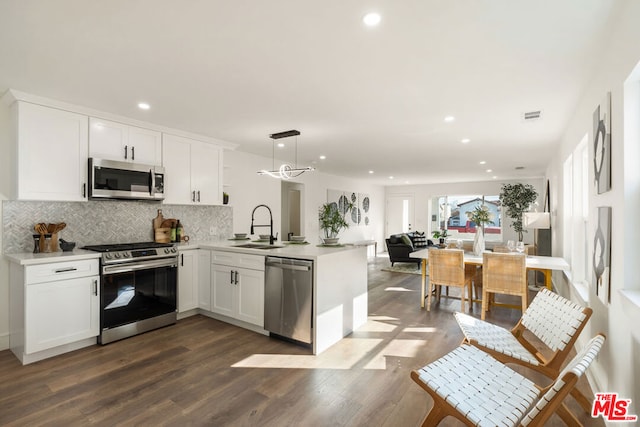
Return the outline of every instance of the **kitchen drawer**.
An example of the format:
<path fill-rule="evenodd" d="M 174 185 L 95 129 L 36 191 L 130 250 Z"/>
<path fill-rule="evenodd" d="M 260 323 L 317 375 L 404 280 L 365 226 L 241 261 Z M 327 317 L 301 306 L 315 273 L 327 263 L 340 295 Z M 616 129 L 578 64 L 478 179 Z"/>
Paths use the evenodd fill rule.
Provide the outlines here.
<path fill-rule="evenodd" d="M 84 260 L 59 262 L 29 266 L 25 267 L 25 282 L 27 285 L 82 277 L 99 275 L 99 262 L 96 258 L 91 260 Z"/>
<path fill-rule="evenodd" d="M 244 254 L 243 253 L 219 251 L 212 251 L 211 260 L 211 264 L 217 264 L 226 265 L 239 268 L 245 268 L 264 271 L 265 267 L 265 257 L 260 255 Z"/>

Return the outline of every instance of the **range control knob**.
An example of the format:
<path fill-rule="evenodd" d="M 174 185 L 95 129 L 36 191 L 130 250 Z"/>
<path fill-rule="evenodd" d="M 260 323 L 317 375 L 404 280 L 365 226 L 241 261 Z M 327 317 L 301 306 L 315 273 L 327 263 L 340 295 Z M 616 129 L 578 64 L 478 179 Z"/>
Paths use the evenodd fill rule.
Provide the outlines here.
<path fill-rule="evenodd" d="M 127 252 L 126 252 L 122 254 L 124 258 L 127 258 L 131 255 Z"/>
<path fill-rule="evenodd" d="M 177 251 L 178 250 L 174 247 L 172 247 L 171 250 L 172 253 L 176 253 Z"/>
<path fill-rule="evenodd" d="M 164 251 L 165 254 L 168 254 L 169 252 L 169 248 L 165 248 Z"/>
<path fill-rule="evenodd" d="M 120 256 L 120 253 L 115 253 L 114 255 L 116 259 L 120 258 L 121 254 Z"/>
<path fill-rule="evenodd" d="M 106 253 L 105 255 L 105 259 L 107 259 L 108 260 L 112 258 L 112 255 L 110 253 Z"/>

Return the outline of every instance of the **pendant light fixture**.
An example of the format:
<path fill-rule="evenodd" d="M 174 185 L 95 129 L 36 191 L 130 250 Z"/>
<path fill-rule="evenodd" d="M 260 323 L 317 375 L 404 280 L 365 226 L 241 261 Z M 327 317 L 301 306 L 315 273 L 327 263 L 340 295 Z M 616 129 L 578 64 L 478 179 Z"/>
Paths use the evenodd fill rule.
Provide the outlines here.
<path fill-rule="evenodd" d="M 272 161 L 273 163 L 271 171 L 263 170 L 258 171 L 257 173 L 268 175 L 275 178 L 284 179 L 288 179 L 296 177 L 307 171 L 312 171 L 315 169 L 311 167 L 299 168 L 297 166 L 297 138 L 301 133 L 297 130 L 289 130 L 268 135 L 272 140 Z M 288 137 L 295 137 L 294 145 L 295 157 L 293 165 L 286 163 L 281 164 L 277 170 L 276 167 L 276 161 L 275 154 L 276 140 Z"/>

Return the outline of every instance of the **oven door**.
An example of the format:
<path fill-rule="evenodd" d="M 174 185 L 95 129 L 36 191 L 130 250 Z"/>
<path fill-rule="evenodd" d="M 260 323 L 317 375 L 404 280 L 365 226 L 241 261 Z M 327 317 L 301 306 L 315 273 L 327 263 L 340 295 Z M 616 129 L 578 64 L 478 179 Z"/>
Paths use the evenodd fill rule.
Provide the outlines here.
<path fill-rule="evenodd" d="M 121 199 L 150 200 L 164 200 L 164 168 L 152 165 L 146 165 L 90 158 L 89 163 L 89 198 L 94 199 L 108 198 Z"/>
<path fill-rule="evenodd" d="M 177 306 L 177 257 L 163 259 L 128 263 L 104 266 L 102 270 L 101 291 L 101 331 L 169 314 L 175 315 Z"/>

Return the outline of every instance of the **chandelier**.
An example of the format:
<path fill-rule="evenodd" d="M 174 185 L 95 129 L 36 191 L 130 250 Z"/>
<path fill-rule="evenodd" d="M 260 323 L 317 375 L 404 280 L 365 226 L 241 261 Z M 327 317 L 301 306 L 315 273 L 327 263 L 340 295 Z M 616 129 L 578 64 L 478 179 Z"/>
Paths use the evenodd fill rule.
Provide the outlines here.
<path fill-rule="evenodd" d="M 290 179 L 298 176 L 307 171 L 312 171 L 315 169 L 311 167 L 299 168 L 297 166 L 297 137 L 301 133 L 297 130 L 289 130 L 268 135 L 272 140 L 272 171 L 262 170 L 256 172 L 259 174 L 268 175 L 275 178 L 282 179 Z M 281 164 L 277 170 L 275 164 L 276 160 L 275 157 L 276 139 L 288 138 L 286 137 L 295 137 L 294 147 L 295 157 L 293 165 L 286 163 Z"/>

